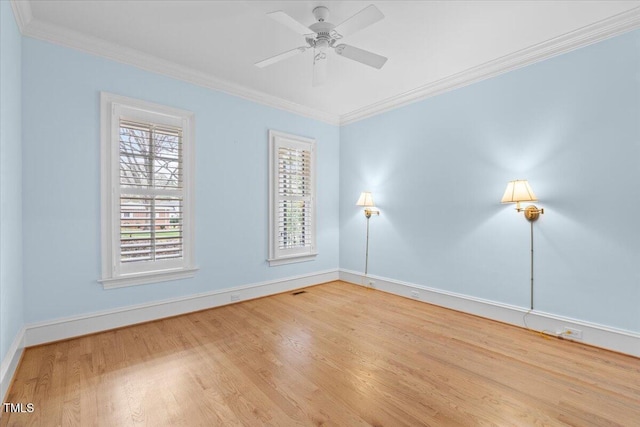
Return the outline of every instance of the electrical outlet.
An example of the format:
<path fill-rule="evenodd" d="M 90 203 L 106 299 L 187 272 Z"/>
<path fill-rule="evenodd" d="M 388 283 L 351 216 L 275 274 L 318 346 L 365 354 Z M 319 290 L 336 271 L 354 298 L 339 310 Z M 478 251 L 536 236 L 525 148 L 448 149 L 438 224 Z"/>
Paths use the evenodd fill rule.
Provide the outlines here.
<path fill-rule="evenodd" d="M 419 292 L 417 291 L 411 291 L 411 298 L 418 299 L 419 299 Z"/>
<path fill-rule="evenodd" d="M 241 300 L 240 299 L 240 295 L 238 294 L 231 294 L 231 300 L 232 302 L 237 301 Z"/>
<path fill-rule="evenodd" d="M 564 327 L 559 333 L 558 335 L 565 338 L 576 339 L 582 339 L 582 330 L 574 329 L 575 328 Z"/>

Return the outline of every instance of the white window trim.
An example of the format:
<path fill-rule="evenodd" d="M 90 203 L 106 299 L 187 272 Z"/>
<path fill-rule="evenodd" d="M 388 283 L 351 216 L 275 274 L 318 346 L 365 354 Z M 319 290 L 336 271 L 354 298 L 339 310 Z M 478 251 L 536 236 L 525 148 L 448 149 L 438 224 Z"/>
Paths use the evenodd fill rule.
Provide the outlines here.
<path fill-rule="evenodd" d="M 194 266 L 194 163 L 194 113 L 144 101 L 112 94 L 101 91 L 100 101 L 101 111 L 101 214 L 102 278 L 98 280 L 107 289 L 193 277 L 198 268 Z M 119 268 L 120 206 L 116 198 L 115 190 L 119 185 L 119 135 L 120 117 L 131 115 L 137 119 L 176 125 L 182 127 L 183 133 L 183 245 L 183 258 L 179 265 L 141 272 L 131 273 L 121 273 Z"/>
<path fill-rule="evenodd" d="M 314 260 L 317 255 L 317 239 L 316 226 L 317 222 L 316 193 L 316 140 L 273 130 L 269 130 L 268 134 L 269 146 L 269 252 L 267 260 L 270 266 L 275 266 L 308 261 Z M 312 204 L 311 213 L 312 218 L 311 222 L 312 244 L 309 248 L 302 251 L 298 250 L 288 254 L 278 250 L 278 215 L 277 211 L 278 205 L 277 201 L 278 197 L 277 185 L 278 181 L 277 175 L 278 149 L 279 145 L 292 146 L 298 146 L 302 145 L 309 148 L 311 155 Z"/>

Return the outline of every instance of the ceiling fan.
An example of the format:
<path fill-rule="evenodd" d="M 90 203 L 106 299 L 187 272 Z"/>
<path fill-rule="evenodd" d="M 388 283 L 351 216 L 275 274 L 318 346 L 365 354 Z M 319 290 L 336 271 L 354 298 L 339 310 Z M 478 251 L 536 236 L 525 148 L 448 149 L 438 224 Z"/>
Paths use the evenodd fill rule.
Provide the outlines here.
<path fill-rule="evenodd" d="M 388 61 L 386 57 L 352 46 L 343 43 L 335 44 L 341 39 L 373 24 L 384 18 L 382 12 L 374 5 L 370 5 L 346 20 L 337 26 L 327 21 L 329 14 L 329 8 L 320 5 L 312 10 L 317 22 L 308 27 L 301 23 L 282 11 L 271 12 L 266 15 L 304 36 L 307 44 L 306 46 L 301 46 L 255 63 L 255 65 L 261 68 L 271 65 L 304 52 L 308 49 L 314 49 L 313 78 L 313 86 L 320 86 L 326 81 L 327 71 L 327 53 L 330 47 L 338 54 L 345 57 L 375 68 L 380 69 Z"/>

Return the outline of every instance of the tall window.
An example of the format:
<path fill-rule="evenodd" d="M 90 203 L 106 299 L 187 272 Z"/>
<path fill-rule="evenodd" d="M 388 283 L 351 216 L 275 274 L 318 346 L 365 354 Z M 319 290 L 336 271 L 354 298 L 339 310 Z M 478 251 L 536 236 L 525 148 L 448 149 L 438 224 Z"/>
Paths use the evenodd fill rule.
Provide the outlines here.
<path fill-rule="evenodd" d="M 281 264 L 311 260 L 317 255 L 316 248 L 316 236 L 315 229 L 316 225 L 315 164 L 315 140 L 269 130 L 269 164 L 270 206 L 269 261 L 272 266 Z"/>
<path fill-rule="evenodd" d="M 193 241 L 192 194 L 193 114 L 140 101 L 103 93 L 101 97 L 102 117 L 102 167 L 103 277 L 101 281 L 105 287 L 113 287 L 190 277 L 193 273 Z"/>

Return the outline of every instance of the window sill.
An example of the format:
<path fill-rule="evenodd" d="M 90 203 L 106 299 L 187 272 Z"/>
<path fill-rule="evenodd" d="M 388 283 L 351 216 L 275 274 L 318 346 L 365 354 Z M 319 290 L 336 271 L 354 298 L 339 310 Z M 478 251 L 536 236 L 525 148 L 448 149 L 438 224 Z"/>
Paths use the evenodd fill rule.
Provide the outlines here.
<path fill-rule="evenodd" d="M 272 259 L 268 259 L 269 266 L 276 266 L 294 263 L 311 261 L 315 259 L 318 254 L 314 253 L 312 254 L 298 255 L 294 256 L 284 257 Z"/>
<path fill-rule="evenodd" d="M 139 285 L 168 281 L 176 280 L 194 277 L 198 270 L 197 266 L 192 268 L 184 268 L 178 269 L 157 271 L 151 272 L 126 275 L 115 278 L 109 278 L 98 280 L 102 284 L 104 289 L 111 289 Z"/>

